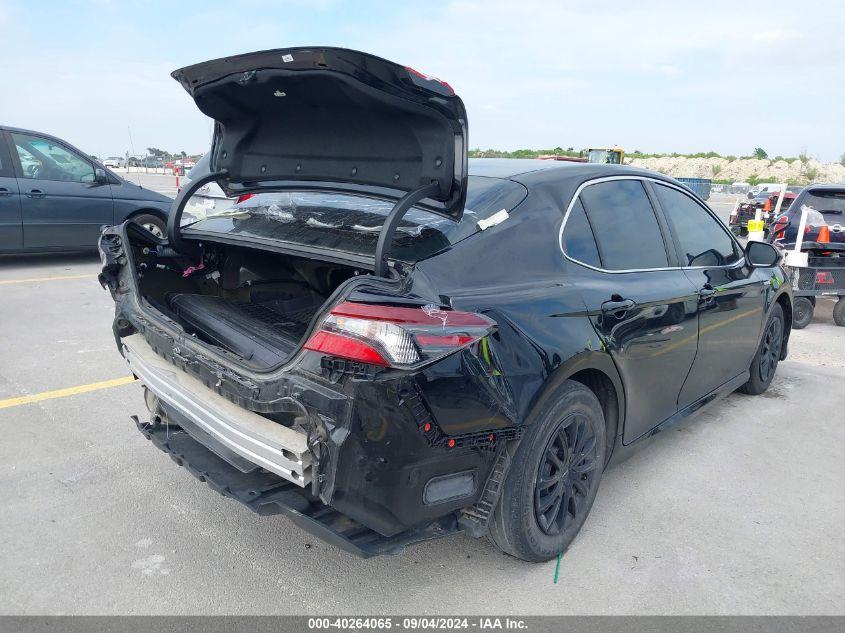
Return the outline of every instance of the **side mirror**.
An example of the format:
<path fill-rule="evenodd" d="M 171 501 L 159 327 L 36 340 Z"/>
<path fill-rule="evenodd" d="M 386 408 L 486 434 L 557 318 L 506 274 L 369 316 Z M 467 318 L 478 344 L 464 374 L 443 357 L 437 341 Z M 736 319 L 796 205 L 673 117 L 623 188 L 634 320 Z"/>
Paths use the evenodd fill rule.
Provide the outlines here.
<path fill-rule="evenodd" d="M 101 184 L 105 184 L 109 182 L 108 176 L 105 170 L 101 168 L 95 168 L 95 182 Z"/>
<path fill-rule="evenodd" d="M 776 265 L 780 259 L 780 251 L 769 243 L 753 241 L 749 241 L 746 246 L 745 253 L 746 262 L 753 267 L 771 267 Z"/>

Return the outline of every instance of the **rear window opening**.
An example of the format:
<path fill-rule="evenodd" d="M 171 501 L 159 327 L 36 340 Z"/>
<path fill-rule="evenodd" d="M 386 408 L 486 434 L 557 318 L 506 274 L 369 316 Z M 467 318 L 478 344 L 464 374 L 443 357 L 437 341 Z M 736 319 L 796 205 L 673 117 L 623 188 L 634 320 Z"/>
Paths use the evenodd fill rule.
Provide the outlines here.
<path fill-rule="evenodd" d="M 283 191 L 243 196 L 231 206 L 219 212 L 203 212 L 202 204 L 189 204 L 183 220 L 183 236 L 215 234 L 226 235 L 242 239 L 271 240 L 303 247 L 311 247 L 359 256 L 374 254 L 381 229 L 394 204 L 392 201 L 350 194 L 310 191 Z M 509 212 L 527 196 L 526 188 L 515 181 L 471 175 L 463 218 L 457 222 L 415 206 L 404 216 L 397 229 L 389 253 L 389 259 L 411 263 L 430 257 L 481 230 L 478 224 L 503 210 Z"/>
<path fill-rule="evenodd" d="M 818 190 L 808 192 L 802 201 L 802 206 L 807 206 L 810 210 L 819 212 L 825 216 L 832 216 L 831 219 L 837 218 L 836 221 L 843 222 L 836 217 L 845 215 L 845 191 L 827 191 Z"/>

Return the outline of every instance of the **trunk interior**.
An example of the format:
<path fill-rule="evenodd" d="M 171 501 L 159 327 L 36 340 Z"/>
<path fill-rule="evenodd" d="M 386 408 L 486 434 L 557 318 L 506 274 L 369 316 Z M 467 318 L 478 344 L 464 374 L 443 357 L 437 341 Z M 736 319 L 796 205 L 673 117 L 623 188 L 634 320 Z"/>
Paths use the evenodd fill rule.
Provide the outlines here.
<path fill-rule="evenodd" d="M 205 243 L 201 267 L 178 258 L 162 258 L 146 245 L 133 246 L 141 294 L 149 304 L 180 324 L 190 334 L 202 341 L 238 356 L 243 363 L 257 370 L 268 370 L 286 362 L 298 348 L 312 319 L 339 285 L 363 271 L 354 267 L 238 247 Z"/>

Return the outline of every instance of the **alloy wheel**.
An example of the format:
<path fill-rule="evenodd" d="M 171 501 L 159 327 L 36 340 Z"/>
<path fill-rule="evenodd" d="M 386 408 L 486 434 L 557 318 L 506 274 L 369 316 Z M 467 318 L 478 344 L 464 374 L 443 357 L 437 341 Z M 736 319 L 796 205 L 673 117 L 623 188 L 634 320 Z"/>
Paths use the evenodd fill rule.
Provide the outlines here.
<path fill-rule="evenodd" d="M 764 383 L 768 382 L 774 372 L 781 353 L 782 343 L 782 325 L 780 319 L 772 319 L 767 328 L 764 337 L 759 362 L 759 374 L 760 378 Z"/>
<path fill-rule="evenodd" d="M 535 483 L 535 517 L 542 531 L 550 535 L 557 535 L 588 510 L 587 501 L 592 481 L 599 474 L 596 438 L 588 419 L 584 416 L 576 413 L 563 420 L 549 440 L 540 462 Z"/>

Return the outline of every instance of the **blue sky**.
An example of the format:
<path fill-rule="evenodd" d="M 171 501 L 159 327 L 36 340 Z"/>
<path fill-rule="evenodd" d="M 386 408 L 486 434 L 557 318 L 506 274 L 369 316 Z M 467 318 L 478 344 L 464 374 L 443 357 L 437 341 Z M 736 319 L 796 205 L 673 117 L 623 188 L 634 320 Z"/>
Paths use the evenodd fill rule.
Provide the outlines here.
<path fill-rule="evenodd" d="M 106 156 L 155 146 L 173 151 L 202 152 L 209 146 L 211 125 L 168 73 L 177 68 L 208 59 L 255 50 L 302 45 L 343 46 L 368 51 L 447 80 L 464 99 L 469 114 L 470 146 L 486 148 L 621 146 L 631 150 L 749 154 L 758 144 L 773 154 L 796 155 L 803 150 L 824 161 L 837 160 L 845 150 L 845 11 L 841 2 L 722 2 L 577 0 L 553 2 L 518 0 L 399 2 L 313 0 L 221 2 L 72 1 L 17 2 L 0 0 L 0 82 L 0 122 L 59 135 L 88 152 Z"/>

